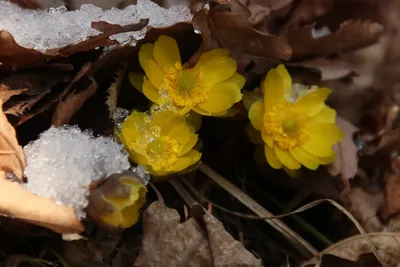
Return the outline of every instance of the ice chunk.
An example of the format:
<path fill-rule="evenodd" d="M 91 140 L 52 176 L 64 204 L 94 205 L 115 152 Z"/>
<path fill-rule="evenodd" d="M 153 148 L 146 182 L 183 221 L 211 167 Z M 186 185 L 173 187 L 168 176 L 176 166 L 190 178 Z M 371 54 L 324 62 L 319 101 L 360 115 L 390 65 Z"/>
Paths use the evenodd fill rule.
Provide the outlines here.
<path fill-rule="evenodd" d="M 72 11 L 68 11 L 65 7 L 51 8 L 47 11 L 39 10 L 30 10 L 22 9 L 18 6 L 7 1 L 0 1 L 0 30 L 6 30 L 11 33 L 19 45 L 41 51 L 78 43 L 87 39 L 88 37 L 100 34 L 100 32 L 90 27 L 92 22 L 103 21 L 113 24 L 125 25 L 138 22 L 140 19 L 149 18 L 149 26 L 156 27 L 164 27 L 172 25 L 178 22 L 184 22 L 191 21 L 192 16 L 189 9 L 184 6 L 174 6 L 168 9 L 162 8 L 149 0 L 138 0 L 136 5 L 131 5 L 122 10 L 115 8 L 104 11 L 102 9 L 91 4 L 82 5 L 79 10 Z M 140 30 L 142 31 L 117 34 L 111 37 L 122 44 L 126 44 L 135 45 L 136 41 L 143 38 L 147 29 Z"/>
<path fill-rule="evenodd" d="M 61 204 L 75 208 L 78 217 L 81 218 L 85 216 L 84 211 L 87 205 L 88 187 L 92 182 L 100 178 L 114 173 L 118 173 L 129 169 L 130 165 L 127 154 L 123 150 L 122 146 L 114 142 L 111 138 L 105 137 L 99 137 L 95 138 L 88 132 L 82 132 L 78 127 L 72 126 L 67 126 L 59 128 L 51 128 L 40 135 L 39 139 L 35 140 L 24 147 L 24 151 L 27 159 L 27 166 L 25 170 L 25 174 L 28 178 L 28 183 L 24 185 L 26 189 L 35 194 L 53 199 L 57 204 Z"/>

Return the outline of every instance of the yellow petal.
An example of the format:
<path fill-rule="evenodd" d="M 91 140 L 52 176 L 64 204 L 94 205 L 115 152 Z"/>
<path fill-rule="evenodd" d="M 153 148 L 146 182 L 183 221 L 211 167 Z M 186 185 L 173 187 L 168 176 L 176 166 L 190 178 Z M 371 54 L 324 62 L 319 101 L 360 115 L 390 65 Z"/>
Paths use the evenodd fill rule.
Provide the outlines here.
<path fill-rule="evenodd" d="M 309 153 L 318 157 L 330 157 L 335 154 L 334 153 L 332 146 L 328 143 L 322 138 L 318 138 L 318 136 L 314 136 L 314 137 L 309 139 L 306 143 L 301 146 L 303 149 Z"/>
<path fill-rule="evenodd" d="M 169 134 L 172 129 L 177 125 L 183 124 L 184 125 L 186 124 L 186 120 L 185 120 L 184 116 L 181 115 L 170 110 L 163 110 L 154 114 L 151 124 L 153 126 L 158 126 L 161 130 L 160 134 L 161 136 L 165 136 Z"/>
<path fill-rule="evenodd" d="M 308 123 L 305 127 L 305 131 L 310 134 L 310 138 L 321 138 L 327 143 L 331 145 L 335 144 L 339 142 L 344 138 L 344 134 L 335 124 L 325 123 Z"/>
<path fill-rule="evenodd" d="M 201 158 L 201 153 L 194 149 L 193 149 L 178 159 L 167 171 L 173 173 L 179 172 L 185 169 L 199 161 Z"/>
<path fill-rule="evenodd" d="M 178 125 L 174 125 L 167 135 L 173 140 L 177 141 L 177 142 L 183 146 L 190 140 L 191 135 L 195 134 L 191 132 L 189 127 L 187 125 L 183 124 L 176 124 Z"/>
<path fill-rule="evenodd" d="M 162 70 L 166 73 L 172 68 L 174 68 L 176 62 L 182 63 L 181 62 L 181 61 L 179 49 L 175 39 L 172 38 L 168 36 L 163 35 L 158 38 L 154 45 L 153 56 L 155 60 Z"/>
<path fill-rule="evenodd" d="M 131 143 L 135 142 L 136 139 L 139 135 L 138 127 L 139 129 L 145 123 L 143 114 L 137 111 L 133 111 L 122 124 L 121 132 L 120 137 L 121 141 L 127 146 Z"/>
<path fill-rule="evenodd" d="M 295 147 L 291 149 L 290 152 L 294 158 L 307 168 L 312 170 L 316 170 L 321 163 L 319 159 L 316 156 L 312 155 L 300 147 Z"/>
<path fill-rule="evenodd" d="M 154 60 L 153 56 L 153 52 L 154 46 L 152 43 L 148 43 L 143 45 L 142 45 L 140 49 L 138 54 L 139 60 L 139 62 L 143 70 L 144 69 L 145 71 L 145 62 L 147 62 L 149 60 Z"/>
<path fill-rule="evenodd" d="M 219 83 L 213 85 L 208 95 L 208 99 L 203 102 L 196 105 L 207 112 L 212 113 L 219 113 L 228 110 L 234 104 L 238 102 L 242 99 L 242 95 L 239 88 L 234 85 L 230 83 Z"/>
<path fill-rule="evenodd" d="M 150 81 L 155 87 L 160 88 L 161 88 L 162 82 L 163 84 L 164 75 L 163 71 L 160 68 L 155 62 L 154 60 L 146 60 L 148 61 L 144 62 L 144 69 L 147 76 Z"/>
<path fill-rule="evenodd" d="M 194 128 L 194 132 L 198 132 L 196 131 L 200 130 L 202 123 L 202 116 L 199 114 L 193 111 L 192 111 L 188 113 L 185 118 L 186 118 L 186 121 Z"/>
<path fill-rule="evenodd" d="M 158 104 L 161 104 L 160 98 L 161 96 L 158 89 L 148 80 L 146 78 L 143 83 L 143 94 L 151 101 Z"/>
<path fill-rule="evenodd" d="M 237 67 L 234 59 L 228 57 L 229 51 L 222 49 L 215 49 L 210 51 L 203 54 L 200 58 L 195 67 L 199 72 L 199 69 L 204 76 L 204 80 L 209 84 L 212 85 L 226 80 L 234 75 Z"/>
<path fill-rule="evenodd" d="M 329 88 L 320 88 L 315 91 L 309 93 L 303 97 L 297 100 L 294 104 L 295 108 L 301 109 L 305 110 L 306 114 L 310 117 L 312 117 L 316 115 L 320 112 L 326 107 L 324 103 L 331 91 Z"/>
<path fill-rule="evenodd" d="M 265 110 L 268 110 L 273 106 L 284 101 L 284 82 L 282 76 L 278 73 L 276 69 L 271 69 L 268 73 L 266 78 L 262 86 L 264 90 L 264 102 Z"/>
<path fill-rule="evenodd" d="M 144 78 L 145 74 L 143 73 L 129 72 L 129 78 L 130 82 L 134 88 L 140 92 L 142 92 L 142 88 L 144 80 Z"/>
<path fill-rule="evenodd" d="M 226 80 L 224 80 L 224 83 L 231 83 L 238 87 L 240 89 L 242 89 L 245 83 L 245 77 L 237 73 L 235 73 L 235 74 Z"/>
<path fill-rule="evenodd" d="M 282 164 L 280 160 L 277 157 L 274 150 L 270 147 L 266 145 L 264 145 L 264 150 L 267 161 L 270 166 L 275 169 L 279 169 L 282 168 Z"/>
<path fill-rule="evenodd" d="M 288 150 L 284 150 L 282 149 L 277 145 L 275 145 L 274 148 L 275 153 L 280 162 L 289 169 L 292 170 L 299 169 L 301 166 L 299 162 L 292 156 Z"/>
<path fill-rule="evenodd" d="M 336 115 L 336 111 L 333 109 L 327 106 L 325 106 L 325 108 L 314 117 L 310 120 L 310 122 L 315 123 L 329 123 L 334 124 L 335 122 Z"/>
<path fill-rule="evenodd" d="M 280 64 L 276 69 L 277 71 L 281 76 L 283 80 L 284 90 L 284 92 L 285 96 L 289 96 L 292 95 L 292 80 L 290 75 L 287 70 L 283 64 Z"/>
<path fill-rule="evenodd" d="M 139 152 L 135 151 L 135 149 L 131 147 L 129 150 L 129 155 L 131 160 L 137 164 L 145 165 L 143 166 L 149 165 L 149 162 L 146 156 L 147 155 L 140 154 Z"/>
<path fill-rule="evenodd" d="M 226 115 L 228 111 L 229 110 L 227 110 L 220 112 L 217 113 L 209 112 L 200 108 L 197 106 L 196 106 L 192 108 L 193 111 L 201 115 L 206 116 L 220 117 Z"/>
<path fill-rule="evenodd" d="M 287 174 L 292 178 L 300 178 L 301 176 L 301 169 L 292 170 L 287 168 L 288 167 L 283 166 L 283 172 L 284 170 L 286 174 Z"/>
<path fill-rule="evenodd" d="M 249 111 L 251 106 L 256 102 L 263 102 L 263 100 L 262 95 L 258 92 L 251 91 L 247 90 L 244 90 L 243 93 L 243 101 L 242 101 L 247 111 Z"/>
<path fill-rule="evenodd" d="M 273 148 L 274 146 L 274 140 L 271 135 L 270 135 L 266 132 L 263 130 L 262 131 L 262 136 L 263 140 L 265 143 L 266 144 L 270 147 Z"/>
<path fill-rule="evenodd" d="M 263 103 L 259 102 L 255 102 L 250 108 L 249 113 L 249 118 L 251 123 L 256 130 L 261 131 L 261 130 L 263 126 L 263 122 L 264 108 Z"/>
<path fill-rule="evenodd" d="M 254 128 L 251 124 L 250 122 L 249 124 L 247 124 L 246 128 L 245 128 L 250 140 L 253 144 L 264 144 L 261 134 L 261 132 L 255 129 Z"/>
<path fill-rule="evenodd" d="M 198 135 L 196 134 L 192 134 L 191 133 L 190 138 L 186 144 L 184 146 L 178 155 L 180 157 L 185 154 L 189 152 L 189 151 L 193 149 L 193 147 L 197 144 L 198 140 Z"/>

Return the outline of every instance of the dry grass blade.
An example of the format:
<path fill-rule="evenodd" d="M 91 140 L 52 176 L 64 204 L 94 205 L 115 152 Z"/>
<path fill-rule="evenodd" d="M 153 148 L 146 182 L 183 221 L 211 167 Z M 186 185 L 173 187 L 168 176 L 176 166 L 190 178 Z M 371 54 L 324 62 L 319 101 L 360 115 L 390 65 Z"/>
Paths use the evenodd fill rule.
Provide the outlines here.
<path fill-rule="evenodd" d="M 212 169 L 208 166 L 203 163 L 199 166 L 199 170 L 209 177 L 216 183 L 223 188 L 256 214 L 262 217 L 269 217 L 273 218 L 275 216 L 259 204 L 249 196 L 228 181 L 222 176 L 217 173 Z M 308 257 L 311 253 L 314 257 L 318 255 L 318 251 L 316 249 L 300 236 L 281 221 L 275 218 L 276 219 L 272 219 L 264 220 L 280 232 L 287 238 L 295 244 L 297 245 L 299 252 Z"/>
<path fill-rule="evenodd" d="M 171 185 L 178 193 L 186 203 L 190 208 L 194 203 L 198 203 L 197 202 L 183 185 L 178 180 L 174 179 L 170 181 L 169 181 Z"/>
<path fill-rule="evenodd" d="M 383 259 L 368 237 L 367 234 L 363 228 L 350 212 L 345 209 L 345 208 L 335 201 L 330 199 L 322 199 L 310 203 L 303 206 L 299 208 L 292 212 L 287 213 L 276 216 L 270 215 L 263 215 L 262 219 L 266 221 L 279 219 L 290 215 L 298 213 L 303 212 L 320 204 L 324 202 L 329 202 L 346 215 L 354 224 L 361 234 L 365 239 L 368 245 L 372 252 L 383 266 L 388 267 L 390 266 Z M 235 197 L 259 216 L 260 212 L 258 209 L 259 204 L 233 185 L 228 182 L 225 178 L 218 174 L 208 166 L 202 163 L 199 168 L 201 171 Z M 299 244 L 300 242 L 302 240 L 300 236 L 300 240 L 296 240 Z M 270 223 L 273 226 L 279 230 L 275 225 Z M 312 248 L 305 240 L 304 242 Z M 260 206 L 261 210 L 265 209 Z M 309 249 L 306 245 L 305 247 Z M 268 211 L 265 212 L 269 213 Z M 297 234 L 294 235 L 298 236 Z"/>

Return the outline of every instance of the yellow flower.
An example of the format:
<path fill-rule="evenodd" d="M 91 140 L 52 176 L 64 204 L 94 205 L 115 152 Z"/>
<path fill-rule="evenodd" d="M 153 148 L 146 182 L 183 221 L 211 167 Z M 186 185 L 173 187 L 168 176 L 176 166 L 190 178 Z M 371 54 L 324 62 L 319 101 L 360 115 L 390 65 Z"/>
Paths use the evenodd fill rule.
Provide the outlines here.
<path fill-rule="evenodd" d="M 129 228 L 137 222 L 139 218 L 139 210 L 144 205 L 147 188 L 134 173 L 127 171 L 120 174 L 114 174 L 108 177 L 103 184 L 90 192 L 89 199 L 89 203 L 87 211 L 90 217 L 102 227 L 112 230 L 120 228 Z"/>
<path fill-rule="evenodd" d="M 228 57 L 228 50 L 216 49 L 203 54 L 193 68 L 188 68 L 182 66 L 180 54 L 176 41 L 171 37 L 162 35 L 154 44 L 143 44 L 139 52 L 139 62 L 146 75 L 142 86 L 142 90 L 145 96 L 153 102 L 160 105 L 165 104 L 171 105 L 178 111 L 183 114 L 193 110 L 201 115 L 214 116 L 221 116 L 226 114 L 229 108 L 242 99 L 241 90 L 245 82 L 245 78 L 236 72 L 236 61 Z"/>
<path fill-rule="evenodd" d="M 324 103 L 331 91 L 329 88 L 320 88 L 313 86 L 309 89 L 302 85 L 292 83 L 291 77 L 283 65 L 280 65 L 275 69 L 270 70 L 262 85 L 262 90 L 264 94 L 263 101 L 257 101 L 252 104 L 249 111 L 249 116 L 252 126 L 261 133 L 264 144 L 264 151 L 267 161 L 271 167 L 278 169 L 285 167 L 291 170 L 299 169 L 303 165 L 308 168 L 313 170 L 317 169 L 319 165 L 331 163 L 335 156 L 332 146 L 343 139 L 343 133 L 335 124 L 336 112 Z"/>
<path fill-rule="evenodd" d="M 160 110 L 150 114 L 133 111 L 122 124 L 120 138 L 123 143 L 129 152 L 131 159 L 135 162 L 144 166 L 149 172 L 155 176 L 163 176 L 183 171 L 199 162 L 201 155 L 194 147 L 198 141 L 198 137 L 195 133 L 193 127 L 187 123 L 184 116 L 170 110 Z"/>

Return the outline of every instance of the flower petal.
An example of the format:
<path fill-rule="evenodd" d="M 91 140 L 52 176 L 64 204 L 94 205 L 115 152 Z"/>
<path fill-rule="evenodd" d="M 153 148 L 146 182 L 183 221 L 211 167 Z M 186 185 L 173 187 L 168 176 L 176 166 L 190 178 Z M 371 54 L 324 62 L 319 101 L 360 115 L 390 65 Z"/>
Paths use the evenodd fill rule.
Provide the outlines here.
<path fill-rule="evenodd" d="M 279 169 L 282 168 L 282 163 L 277 157 L 274 150 L 270 147 L 266 145 L 264 145 L 264 150 L 267 161 L 270 166 L 275 169 Z"/>
<path fill-rule="evenodd" d="M 255 102 L 250 108 L 249 112 L 249 116 L 248 114 L 251 123 L 256 130 L 261 131 L 262 127 L 263 127 L 263 123 L 264 107 L 263 103 L 259 102 Z"/>
<path fill-rule="evenodd" d="M 280 162 L 289 169 L 292 170 L 299 169 L 301 166 L 299 162 L 292 156 L 288 150 L 284 150 L 282 149 L 277 145 L 275 145 L 274 148 L 275 153 Z"/>
<path fill-rule="evenodd" d="M 146 78 L 143 82 L 143 86 L 142 91 L 143 89 L 143 94 L 151 101 L 158 104 L 161 104 L 160 98 L 161 96 L 158 89 L 147 79 Z"/>
<path fill-rule="evenodd" d="M 307 168 L 312 170 L 316 170 L 321 163 L 319 159 L 316 156 L 312 155 L 300 147 L 295 147 L 291 149 L 290 152 L 294 158 Z"/>
<path fill-rule="evenodd" d="M 189 127 L 187 125 L 183 124 L 179 124 L 177 125 L 176 125 L 171 129 L 167 135 L 173 140 L 177 141 L 180 145 L 184 146 L 190 139 L 191 135 L 195 134 L 191 132 Z"/>
<path fill-rule="evenodd" d="M 235 85 L 240 89 L 242 89 L 244 85 L 246 80 L 244 76 L 237 73 L 236 73 L 228 79 L 223 81 L 225 83 L 231 83 Z"/>
<path fill-rule="evenodd" d="M 202 116 L 199 114 L 193 111 L 190 111 L 185 117 L 186 121 L 193 127 L 194 131 L 195 132 L 199 131 L 201 127 L 202 123 Z"/>
<path fill-rule="evenodd" d="M 140 92 L 142 92 L 142 88 L 144 80 L 145 75 L 144 73 L 130 72 L 129 73 L 129 78 L 130 82 L 134 88 Z"/>
<path fill-rule="evenodd" d="M 194 164 L 200 160 L 202 154 L 196 150 L 194 148 L 187 153 L 178 159 L 167 171 L 167 172 L 171 173 L 175 173 L 183 170 Z"/>
<path fill-rule="evenodd" d="M 220 83 L 213 85 L 208 95 L 208 99 L 197 105 L 200 108 L 210 113 L 219 113 L 227 110 L 242 99 L 242 95 L 240 91 L 241 88 L 237 88 L 234 84 L 223 82 L 225 83 Z"/>
<path fill-rule="evenodd" d="M 167 136 L 174 127 L 181 124 L 186 125 L 186 121 L 184 117 L 181 115 L 171 110 L 164 110 L 155 113 L 151 122 L 151 126 L 156 126 L 160 128 L 161 130 L 160 135 L 163 136 Z"/>
<path fill-rule="evenodd" d="M 333 109 L 327 106 L 325 108 L 314 117 L 310 120 L 310 122 L 315 123 L 329 123 L 333 124 L 335 123 L 336 115 L 336 111 Z"/>
<path fill-rule="evenodd" d="M 172 38 L 168 36 L 163 35 L 158 38 L 158 39 L 154 44 L 153 56 L 155 60 L 162 70 L 166 73 L 172 68 L 174 68 L 176 62 L 182 63 L 181 62 L 181 61 L 179 49 L 175 39 Z"/>
<path fill-rule="evenodd" d="M 262 95 L 258 92 L 246 90 L 244 90 L 243 93 L 243 101 L 242 101 L 247 111 L 249 111 L 251 106 L 252 105 L 256 102 L 263 102 L 263 100 Z"/>
<path fill-rule="evenodd" d="M 154 60 L 153 56 L 153 52 L 154 46 L 152 43 L 145 43 L 147 44 L 143 44 L 140 49 L 138 55 L 140 66 L 141 64 L 142 69 L 145 69 L 145 62 L 147 62 L 149 60 Z"/>
<path fill-rule="evenodd" d="M 229 51 L 224 49 L 215 49 L 207 52 L 202 55 L 194 68 L 202 71 L 200 72 L 204 75 L 204 79 L 208 84 L 212 85 L 226 80 L 235 74 L 237 66 L 235 60 L 229 57 L 228 58 Z"/>
<path fill-rule="evenodd" d="M 283 80 L 284 90 L 285 96 L 290 96 L 292 93 L 292 80 L 290 75 L 287 70 L 283 64 L 280 64 L 276 69 L 277 71 L 281 76 Z"/>
<path fill-rule="evenodd" d="M 274 140 L 271 135 L 266 132 L 264 131 L 266 130 L 262 130 L 262 136 L 263 140 L 265 143 L 266 144 L 270 147 L 273 148 L 274 144 Z"/>
<path fill-rule="evenodd" d="M 164 77 L 164 73 L 160 68 L 155 62 L 154 60 L 147 60 L 147 61 L 143 63 L 143 68 L 147 76 L 150 81 L 155 87 L 160 88 L 163 82 Z"/>
<path fill-rule="evenodd" d="M 332 91 L 328 88 L 320 88 L 316 90 L 312 92 L 311 92 L 297 100 L 294 104 L 295 108 L 301 109 L 305 110 L 306 114 L 310 117 L 313 117 L 323 110 L 326 106 L 324 102 L 328 96 L 331 92 Z"/>
<path fill-rule="evenodd" d="M 339 142 L 344 138 L 344 134 L 341 129 L 334 124 L 326 123 L 308 123 L 305 127 L 305 131 L 309 133 L 310 134 L 310 138 L 322 138 L 326 143 L 331 145 L 335 144 Z"/>
<path fill-rule="evenodd" d="M 331 144 L 327 143 L 323 138 L 318 138 L 318 136 L 313 136 L 313 137 L 309 139 L 306 143 L 301 146 L 303 149 L 309 153 L 318 157 L 330 157 L 335 154 L 334 153 Z"/>
<path fill-rule="evenodd" d="M 226 115 L 228 111 L 227 110 L 225 111 L 216 113 L 210 112 L 207 111 L 202 109 L 197 106 L 196 106 L 192 108 L 193 111 L 201 115 L 205 116 L 209 116 L 218 117 Z"/>
<path fill-rule="evenodd" d="M 264 92 L 264 102 L 265 110 L 268 110 L 273 106 L 284 101 L 284 82 L 282 76 L 278 73 L 276 69 L 272 69 L 268 72 L 267 76 L 262 85 Z"/>
<path fill-rule="evenodd" d="M 189 152 L 189 151 L 193 149 L 193 147 L 197 144 L 198 140 L 198 135 L 196 134 L 192 134 L 191 133 L 190 138 L 186 144 L 184 146 L 178 155 L 180 158 L 183 154 L 184 155 Z"/>
<path fill-rule="evenodd" d="M 122 141 L 125 145 L 129 145 L 131 143 L 135 142 L 136 139 L 139 135 L 140 134 L 138 130 L 145 122 L 144 123 L 144 118 L 143 114 L 135 110 L 127 117 L 127 118 L 122 124 L 121 133 L 120 137 Z"/>

